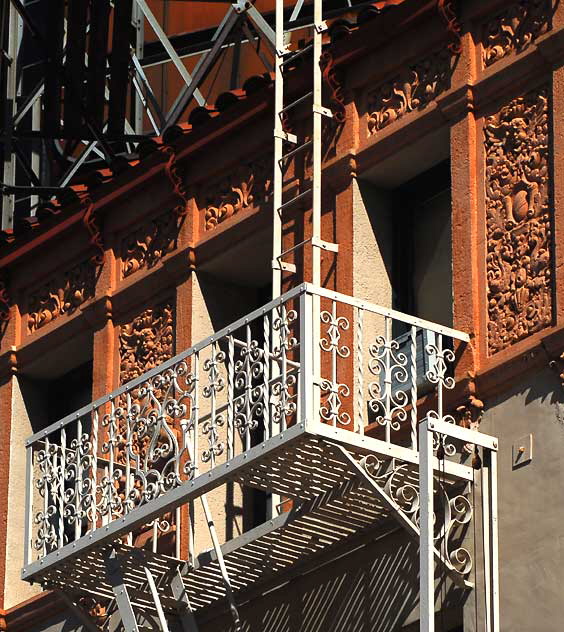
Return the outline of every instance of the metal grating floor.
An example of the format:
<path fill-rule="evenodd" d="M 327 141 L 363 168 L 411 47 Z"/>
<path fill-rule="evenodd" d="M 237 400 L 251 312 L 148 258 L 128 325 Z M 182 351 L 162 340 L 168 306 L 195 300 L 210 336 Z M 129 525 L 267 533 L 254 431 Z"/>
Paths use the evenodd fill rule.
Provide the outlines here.
<path fill-rule="evenodd" d="M 268 579 L 356 535 L 374 529 L 394 526 L 389 505 L 361 482 L 358 473 L 334 440 L 308 433 L 303 434 L 267 453 L 263 458 L 257 457 L 225 479 L 281 495 L 293 500 L 293 509 L 223 545 L 222 550 L 235 595 Z M 105 559 L 113 547 L 120 558 L 124 580 L 129 592 L 133 607 L 149 612 L 154 612 L 154 604 L 148 589 L 144 566 L 148 567 L 155 579 L 164 609 L 171 613 L 178 608 L 170 590 L 170 582 L 177 569 L 187 567 L 185 562 L 171 557 L 125 546 L 119 542 L 91 548 L 75 557 L 50 566 L 33 579 L 49 587 L 62 588 L 74 594 L 112 600 L 113 592 L 106 575 Z M 183 577 L 186 592 L 194 611 L 207 608 L 226 596 L 215 552 L 209 551 L 199 556 L 194 565 Z M 396 473 L 392 490 L 404 484 L 418 485 L 418 465 L 402 461 L 402 466 Z M 346 451 L 356 462 L 368 451 L 348 444 Z M 447 484 L 460 484 L 461 480 L 451 476 Z M 389 463 L 392 457 L 379 455 L 383 461 Z"/>

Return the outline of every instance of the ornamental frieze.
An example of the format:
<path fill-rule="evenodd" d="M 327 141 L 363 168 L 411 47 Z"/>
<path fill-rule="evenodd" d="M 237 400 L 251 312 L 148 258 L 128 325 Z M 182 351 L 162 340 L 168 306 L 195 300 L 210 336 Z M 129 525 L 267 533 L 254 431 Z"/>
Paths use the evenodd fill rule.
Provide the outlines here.
<path fill-rule="evenodd" d="M 547 89 L 543 88 L 514 99 L 495 114 L 485 119 L 487 255 L 488 341 L 489 352 L 494 353 L 550 325 L 553 317 L 552 280 L 552 245 L 549 181 L 549 147 L 548 130 L 549 122 Z"/>
<path fill-rule="evenodd" d="M 62 272 L 31 293 L 28 302 L 28 315 L 27 324 L 28 332 L 32 333 L 64 314 L 71 314 L 87 300 L 94 296 L 97 267 L 89 260 L 80 263 L 69 270 Z"/>
<path fill-rule="evenodd" d="M 120 373 L 120 385 L 128 382 L 172 357 L 174 344 L 174 315 L 173 302 L 170 300 L 155 306 L 146 309 L 130 322 L 121 326 L 119 334 Z"/>
<path fill-rule="evenodd" d="M 121 257 L 122 277 L 126 278 L 140 269 L 153 267 L 167 254 L 176 249 L 180 223 L 179 217 L 175 213 L 167 212 L 141 225 L 138 229 L 123 240 L 121 248 Z"/>
<path fill-rule="evenodd" d="M 551 29 L 552 0 L 520 0 L 511 6 L 484 25 L 483 46 L 483 63 L 486 68 L 510 54 L 522 52 L 527 48 L 541 35 Z"/>
<path fill-rule="evenodd" d="M 368 95 L 367 109 L 368 115 L 368 131 L 371 136 L 410 112 L 423 109 L 439 95 L 450 88 L 452 72 L 452 65 L 453 55 L 447 50 L 442 50 L 406 68 L 394 78 L 382 84 L 375 90 Z"/>
<path fill-rule="evenodd" d="M 206 187 L 200 196 L 200 208 L 204 209 L 205 230 L 211 230 L 230 217 L 250 209 L 259 207 L 268 201 L 272 187 L 272 160 L 270 156 L 264 156 L 259 160 L 235 169 L 232 173 Z"/>

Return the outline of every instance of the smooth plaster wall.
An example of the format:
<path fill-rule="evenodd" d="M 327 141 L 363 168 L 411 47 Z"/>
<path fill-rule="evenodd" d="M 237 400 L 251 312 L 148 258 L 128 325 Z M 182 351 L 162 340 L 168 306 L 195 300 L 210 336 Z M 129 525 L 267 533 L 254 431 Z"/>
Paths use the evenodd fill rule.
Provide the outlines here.
<path fill-rule="evenodd" d="M 391 229 L 391 209 L 389 193 L 367 182 L 352 179 L 353 209 L 353 297 L 391 308 L 392 302 L 391 267 L 392 248 Z"/>
<path fill-rule="evenodd" d="M 25 506 L 26 456 L 25 441 L 33 432 L 30 420 L 29 408 L 34 403 L 28 400 L 27 389 L 24 396 L 20 382 L 17 377 L 12 377 L 13 382 L 11 431 L 10 438 L 10 473 L 8 497 L 8 520 L 6 558 L 5 609 L 12 607 L 40 592 L 39 586 L 33 586 L 21 580 L 20 575 L 23 564 L 25 521 Z"/>
<path fill-rule="evenodd" d="M 192 278 L 192 342 L 197 343 L 256 307 L 256 292 L 251 289 L 233 285 L 203 274 L 193 273 Z M 239 484 L 229 483 L 207 494 L 207 498 L 219 538 L 223 542 L 242 533 L 248 520 L 248 508 L 244 507 L 243 498 L 244 492 Z M 194 505 L 194 520 L 196 536 L 195 543 L 196 552 L 212 548 L 208 527 L 201 508 L 201 503 L 198 499 Z M 226 441 L 226 426 L 220 429 L 220 441 Z M 198 466 L 205 471 L 208 467 L 200 461 Z M 225 399 L 227 392 L 226 387 L 219 397 Z M 205 437 L 200 436 L 200 446 L 204 445 Z M 224 461 L 225 456 L 220 456 L 218 462 Z"/>

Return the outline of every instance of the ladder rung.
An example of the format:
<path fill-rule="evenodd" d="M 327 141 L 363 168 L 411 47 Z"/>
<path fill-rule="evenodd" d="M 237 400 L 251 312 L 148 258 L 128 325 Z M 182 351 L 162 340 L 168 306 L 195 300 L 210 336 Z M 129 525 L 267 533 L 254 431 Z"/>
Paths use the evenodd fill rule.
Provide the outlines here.
<path fill-rule="evenodd" d="M 297 58 L 301 56 L 313 48 L 313 43 L 311 43 L 297 51 L 289 53 L 289 56 L 281 62 L 281 66 L 287 65 L 289 63 L 293 61 Z"/>
<path fill-rule="evenodd" d="M 285 106 L 280 112 L 280 114 L 292 108 L 313 96 L 313 91 L 310 91 L 299 98 L 293 102 Z"/>
<path fill-rule="evenodd" d="M 299 200 L 303 198 L 311 193 L 313 189 L 311 188 L 310 188 L 291 199 L 283 204 L 277 209 L 279 213 Z"/>
<path fill-rule="evenodd" d="M 312 145 L 312 140 L 309 140 L 303 144 L 283 155 L 279 162 L 281 162 L 289 158 L 290 158 L 304 149 Z"/>

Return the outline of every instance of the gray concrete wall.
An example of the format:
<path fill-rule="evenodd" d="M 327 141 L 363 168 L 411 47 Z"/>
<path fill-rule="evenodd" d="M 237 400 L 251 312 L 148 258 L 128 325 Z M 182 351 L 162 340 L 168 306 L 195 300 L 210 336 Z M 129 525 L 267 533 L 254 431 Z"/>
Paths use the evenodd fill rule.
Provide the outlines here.
<path fill-rule="evenodd" d="M 548 369 L 530 374 L 505 393 L 488 402 L 480 430 L 499 437 L 499 473 L 498 477 L 501 629 L 505 631 L 529 631 L 558 632 L 564 628 L 564 600 L 561 595 L 564 582 L 564 486 L 562 482 L 564 467 L 564 391 L 554 373 Z M 529 462 L 514 468 L 512 460 L 512 446 L 518 447 L 530 432 L 533 436 L 533 459 Z M 465 615 L 466 630 L 474 632 L 474 601 L 469 600 Z"/>

